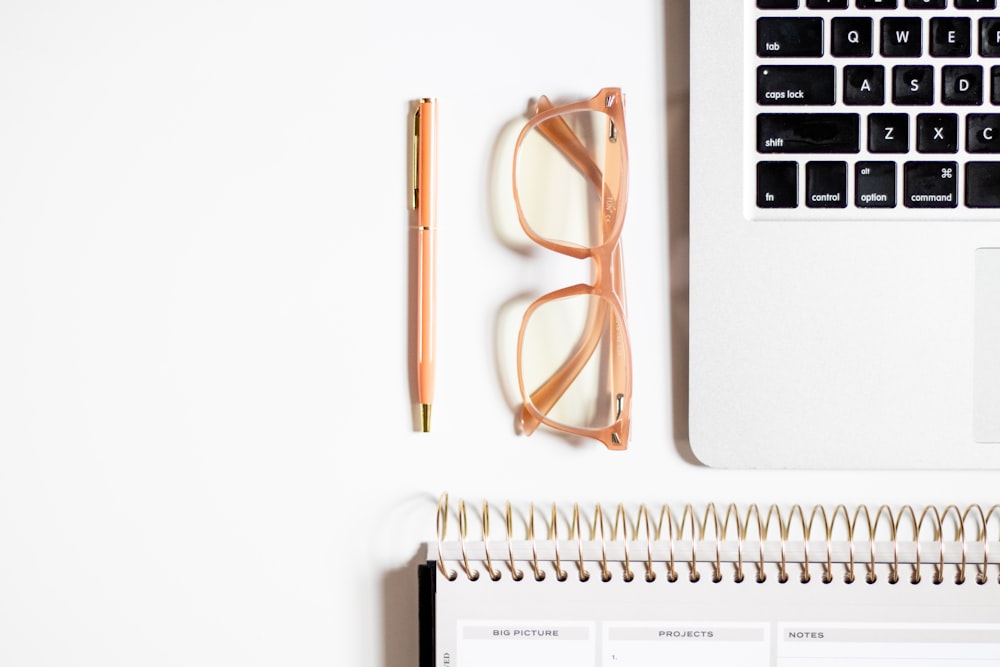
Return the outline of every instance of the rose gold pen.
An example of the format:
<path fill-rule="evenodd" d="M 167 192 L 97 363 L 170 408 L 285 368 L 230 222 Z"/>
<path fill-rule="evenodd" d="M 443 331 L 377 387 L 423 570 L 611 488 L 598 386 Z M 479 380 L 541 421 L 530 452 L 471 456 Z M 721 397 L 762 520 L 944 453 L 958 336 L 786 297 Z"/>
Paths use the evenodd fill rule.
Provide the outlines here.
<path fill-rule="evenodd" d="M 429 432 L 435 380 L 436 289 L 437 177 L 437 105 L 435 99 L 421 98 L 414 116 L 412 157 L 413 175 L 412 208 L 417 212 L 416 245 L 417 258 L 416 267 L 416 364 L 418 401 L 420 405 L 421 432 Z"/>

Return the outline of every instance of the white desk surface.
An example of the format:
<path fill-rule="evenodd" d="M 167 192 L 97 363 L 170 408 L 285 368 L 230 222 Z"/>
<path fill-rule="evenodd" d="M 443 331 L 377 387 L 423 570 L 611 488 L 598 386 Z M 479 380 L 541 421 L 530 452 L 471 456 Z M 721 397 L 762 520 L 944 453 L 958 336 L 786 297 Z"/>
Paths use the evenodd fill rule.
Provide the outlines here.
<path fill-rule="evenodd" d="M 412 566 L 421 541 L 432 538 L 435 500 L 442 491 L 473 500 L 651 502 L 956 503 L 996 501 L 997 473 L 717 471 L 694 464 L 684 447 L 687 2 L 512 1 L 486 4 L 444 0 L 368 3 L 243 0 L 37 3 L 24 0 L 0 8 L 0 665 L 354 665 L 398 667 L 416 665 L 416 588 Z M 508 342 L 495 330 L 499 312 L 514 296 L 561 287 L 569 259 L 513 252 L 495 233 L 506 190 L 489 185 L 501 134 L 541 92 L 562 99 L 587 98 L 609 84 L 626 90 L 632 189 L 624 238 L 635 365 L 634 435 L 628 452 L 610 453 L 594 442 L 572 445 L 546 432 L 520 438 L 497 373 Z M 408 356 L 410 234 L 405 192 L 408 102 L 426 95 L 441 100 L 440 365 L 432 435 L 413 432 Z"/>

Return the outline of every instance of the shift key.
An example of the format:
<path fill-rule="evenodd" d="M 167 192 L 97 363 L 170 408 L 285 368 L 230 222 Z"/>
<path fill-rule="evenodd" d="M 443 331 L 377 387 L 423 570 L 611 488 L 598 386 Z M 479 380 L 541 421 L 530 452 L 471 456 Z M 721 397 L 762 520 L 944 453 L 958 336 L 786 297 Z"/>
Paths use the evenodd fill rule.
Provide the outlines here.
<path fill-rule="evenodd" d="M 832 105 L 836 102 L 835 89 L 835 66 L 819 65 L 768 65 L 758 67 L 757 75 L 757 91 L 758 105 Z"/>
<path fill-rule="evenodd" d="M 860 142 L 860 116 L 855 113 L 766 113 L 757 115 L 757 151 L 763 154 L 787 154 L 802 153 L 835 154 L 858 153 Z"/>

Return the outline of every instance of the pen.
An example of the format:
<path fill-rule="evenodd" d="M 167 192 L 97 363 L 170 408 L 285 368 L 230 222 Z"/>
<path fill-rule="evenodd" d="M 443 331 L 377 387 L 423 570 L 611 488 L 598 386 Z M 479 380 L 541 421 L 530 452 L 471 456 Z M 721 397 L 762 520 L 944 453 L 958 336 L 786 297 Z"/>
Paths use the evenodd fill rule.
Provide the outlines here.
<path fill-rule="evenodd" d="M 436 263 L 437 201 L 436 191 L 437 181 L 437 105 L 435 99 L 421 98 L 414 115 L 412 159 L 413 173 L 412 209 L 417 212 L 416 245 L 416 296 L 417 300 L 415 336 L 416 340 L 416 357 L 417 391 L 420 408 L 421 431 L 429 433 L 435 380 L 436 276 Z"/>

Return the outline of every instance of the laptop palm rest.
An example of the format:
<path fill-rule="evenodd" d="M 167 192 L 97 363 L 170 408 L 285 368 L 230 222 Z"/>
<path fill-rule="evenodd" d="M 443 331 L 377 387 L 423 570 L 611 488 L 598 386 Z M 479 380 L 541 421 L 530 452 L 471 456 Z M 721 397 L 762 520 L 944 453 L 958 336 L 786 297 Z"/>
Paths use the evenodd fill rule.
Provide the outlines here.
<path fill-rule="evenodd" d="M 974 435 L 977 443 L 1000 443 L 1000 248 L 983 248 L 976 251 L 975 333 L 974 364 Z"/>

